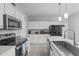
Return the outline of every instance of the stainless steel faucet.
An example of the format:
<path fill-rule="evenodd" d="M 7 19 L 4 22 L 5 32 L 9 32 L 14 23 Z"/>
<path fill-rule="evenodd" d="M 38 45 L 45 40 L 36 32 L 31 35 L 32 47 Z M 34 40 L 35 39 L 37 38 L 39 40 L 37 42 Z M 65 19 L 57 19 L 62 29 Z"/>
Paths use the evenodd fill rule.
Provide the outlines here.
<path fill-rule="evenodd" d="M 73 32 L 74 40 L 73 41 L 74 45 L 76 45 L 75 40 L 75 31 L 72 30 L 72 29 L 68 29 L 64 31 L 64 38 L 66 38 L 66 32 L 68 31 L 72 31 Z"/>

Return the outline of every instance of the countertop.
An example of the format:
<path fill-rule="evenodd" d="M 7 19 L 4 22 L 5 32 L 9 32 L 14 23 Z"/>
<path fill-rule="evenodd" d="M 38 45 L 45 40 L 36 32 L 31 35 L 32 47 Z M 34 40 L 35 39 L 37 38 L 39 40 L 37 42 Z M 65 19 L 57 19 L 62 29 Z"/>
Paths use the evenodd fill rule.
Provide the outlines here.
<path fill-rule="evenodd" d="M 14 46 L 0 46 L 0 55 L 4 53 L 10 49 L 16 47 Z"/>
<path fill-rule="evenodd" d="M 28 39 L 19 37 L 17 37 L 16 40 L 16 46 L 18 46 L 22 44 L 27 41 L 28 41 Z"/>
<path fill-rule="evenodd" d="M 55 37 L 51 36 L 48 36 L 48 38 L 50 42 L 55 41 L 63 41 L 73 46 L 74 46 L 74 43 L 74 41 L 70 39 L 64 39 L 63 37 L 59 37 L 55 36 L 57 37 L 53 36 Z M 78 44 L 76 45 L 75 46 L 76 48 L 79 48 L 79 44 Z"/>
<path fill-rule="evenodd" d="M 68 43 L 72 45 L 73 45 L 73 40 L 69 39 L 65 39 L 62 37 L 55 37 L 49 36 L 48 38 L 51 42 L 54 41 L 63 41 Z"/>
<path fill-rule="evenodd" d="M 28 40 L 25 38 L 17 37 L 16 40 L 16 44 L 12 45 L 8 46 L 10 45 L 7 45 L 3 46 L 5 45 L 0 46 L 0 55 L 12 48 L 13 48 L 22 44 L 26 41 Z"/>

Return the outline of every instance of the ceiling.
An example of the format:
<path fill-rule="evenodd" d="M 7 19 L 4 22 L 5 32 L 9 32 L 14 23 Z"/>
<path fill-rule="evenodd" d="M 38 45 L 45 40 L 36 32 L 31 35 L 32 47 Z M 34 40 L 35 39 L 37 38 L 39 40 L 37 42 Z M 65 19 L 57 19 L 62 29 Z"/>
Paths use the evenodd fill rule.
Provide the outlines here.
<path fill-rule="evenodd" d="M 59 14 L 59 7 L 58 3 L 18 3 L 16 4 L 17 8 L 21 9 L 23 12 L 30 16 L 40 16 L 38 15 L 46 16 L 44 15 L 49 16 L 58 16 Z M 67 7 L 67 12 L 68 10 L 69 15 L 73 14 L 79 11 L 79 3 L 66 3 Z M 65 12 L 65 4 L 63 3 L 61 3 L 61 13 L 62 17 Z"/>

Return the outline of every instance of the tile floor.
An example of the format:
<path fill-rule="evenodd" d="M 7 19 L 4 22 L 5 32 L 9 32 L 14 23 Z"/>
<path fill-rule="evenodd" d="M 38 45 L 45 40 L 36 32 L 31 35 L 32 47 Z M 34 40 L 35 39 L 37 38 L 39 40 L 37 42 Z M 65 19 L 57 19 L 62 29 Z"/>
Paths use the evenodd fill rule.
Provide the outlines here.
<path fill-rule="evenodd" d="M 28 55 L 31 56 L 48 56 L 48 54 L 47 45 L 45 44 L 30 44 L 30 50 Z"/>

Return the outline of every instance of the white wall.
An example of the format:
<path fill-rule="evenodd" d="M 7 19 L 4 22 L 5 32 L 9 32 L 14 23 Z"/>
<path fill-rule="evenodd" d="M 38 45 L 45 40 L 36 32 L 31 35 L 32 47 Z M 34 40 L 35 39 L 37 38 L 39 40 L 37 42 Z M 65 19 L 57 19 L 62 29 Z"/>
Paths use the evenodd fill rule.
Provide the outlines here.
<path fill-rule="evenodd" d="M 69 28 L 73 30 L 74 30 L 75 34 L 76 43 L 77 42 L 79 42 L 79 12 L 78 12 L 74 14 L 69 16 Z M 70 34 L 69 33 L 69 35 L 70 35 Z"/>
<path fill-rule="evenodd" d="M 55 16 L 36 16 L 38 17 L 35 16 L 30 18 L 29 19 L 29 29 L 33 29 L 31 28 L 35 29 L 33 28 L 37 29 L 45 29 L 43 28 L 48 29 L 49 29 L 49 25 L 60 25 L 58 24 L 62 25 L 66 25 L 65 26 L 63 29 L 63 35 L 64 37 L 64 32 L 68 27 L 68 20 L 67 19 L 63 19 L 61 20 L 63 21 L 59 22 L 57 17 Z M 46 28 L 46 26 L 47 26 L 47 27 Z M 36 28 L 36 27 L 37 27 L 38 28 Z"/>
<path fill-rule="evenodd" d="M 29 19 L 27 15 L 24 15 L 25 20 L 24 18 L 22 21 L 22 27 L 21 32 L 21 36 L 27 38 L 28 34 L 28 19 Z"/>
<path fill-rule="evenodd" d="M 29 21 L 58 21 L 57 18 L 57 16 L 55 16 L 47 15 L 49 16 L 41 15 L 42 16 L 38 15 L 36 16 L 31 16 L 29 17 Z"/>

